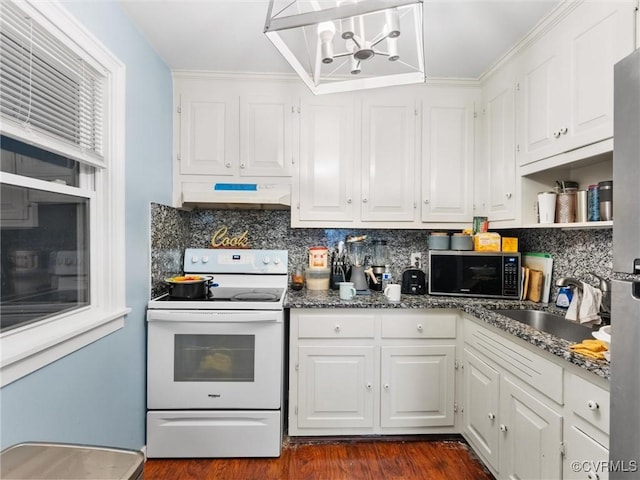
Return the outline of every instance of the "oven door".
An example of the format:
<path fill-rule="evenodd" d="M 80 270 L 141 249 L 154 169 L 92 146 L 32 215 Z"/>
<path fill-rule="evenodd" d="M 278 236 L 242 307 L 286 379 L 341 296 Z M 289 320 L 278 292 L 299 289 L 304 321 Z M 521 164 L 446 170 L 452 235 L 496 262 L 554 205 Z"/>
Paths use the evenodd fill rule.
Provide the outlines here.
<path fill-rule="evenodd" d="M 147 374 L 147 404 L 149 409 L 276 409 L 281 407 L 283 348 L 283 311 L 219 311 L 197 310 L 184 311 L 162 310 L 149 310 L 147 316 L 148 323 Z"/>

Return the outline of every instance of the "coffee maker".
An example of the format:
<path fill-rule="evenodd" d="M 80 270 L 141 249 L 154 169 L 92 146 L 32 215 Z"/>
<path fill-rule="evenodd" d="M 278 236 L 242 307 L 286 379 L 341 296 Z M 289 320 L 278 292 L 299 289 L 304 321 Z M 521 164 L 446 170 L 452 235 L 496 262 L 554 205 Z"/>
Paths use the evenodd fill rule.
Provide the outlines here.
<path fill-rule="evenodd" d="M 357 237 L 353 238 L 347 238 L 347 253 L 351 264 L 349 281 L 354 283 L 354 287 L 358 295 L 365 295 L 370 293 L 365 273 L 365 260 L 368 254 L 366 244 L 364 240 L 365 237 Z"/>
<path fill-rule="evenodd" d="M 389 263 L 387 240 L 374 239 L 372 242 L 372 253 L 371 257 L 372 265 L 372 276 L 369 280 L 369 288 L 374 291 L 382 291 L 384 274 L 387 270 Z"/>

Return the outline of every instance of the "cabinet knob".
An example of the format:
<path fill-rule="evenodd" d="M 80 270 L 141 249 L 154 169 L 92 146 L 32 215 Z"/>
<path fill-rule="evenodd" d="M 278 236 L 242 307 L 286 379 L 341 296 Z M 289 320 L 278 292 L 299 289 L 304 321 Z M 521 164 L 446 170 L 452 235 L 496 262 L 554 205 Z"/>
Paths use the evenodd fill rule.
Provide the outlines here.
<path fill-rule="evenodd" d="M 501 432 L 507 432 L 507 430 L 508 430 L 506 425 L 502 424 L 500 424 L 499 428 Z"/>
<path fill-rule="evenodd" d="M 423 330 L 423 325 L 421 324 L 417 324 L 417 327 L 416 327 L 419 332 L 422 332 Z"/>
<path fill-rule="evenodd" d="M 368 201 L 368 199 L 367 198 L 363 198 L 362 201 L 363 203 L 367 203 Z"/>
<path fill-rule="evenodd" d="M 425 199 L 424 202 L 424 204 L 429 204 L 429 202 L 430 204 L 429 199 Z"/>
<path fill-rule="evenodd" d="M 337 334 L 338 333 L 342 330 L 341 329 L 340 325 L 335 325 L 334 330 Z"/>
<path fill-rule="evenodd" d="M 352 199 L 350 197 L 348 200 L 347 198 L 347 203 L 350 204 L 352 203 Z"/>
<path fill-rule="evenodd" d="M 597 410 L 599 409 L 599 405 L 596 401 L 592 400 L 588 400 L 590 401 L 587 401 L 587 407 L 591 410 Z"/>
<path fill-rule="evenodd" d="M 596 472 L 590 471 L 588 472 L 587 473 L 587 479 L 590 480 L 599 480 L 600 478 L 600 477 Z"/>
<path fill-rule="evenodd" d="M 372 388 L 372 384 L 370 382 L 366 384 L 366 388 L 369 390 L 373 389 Z"/>
<path fill-rule="evenodd" d="M 506 193 L 506 198 L 509 199 L 512 197 L 512 193 Z"/>
<path fill-rule="evenodd" d="M 554 138 L 559 138 L 560 136 L 560 131 L 554 131 L 552 135 L 553 135 Z"/>
<path fill-rule="evenodd" d="M 488 418 L 493 421 L 495 418 L 495 414 L 490 412 L 488 415 Z"/>
<path fill-rule="evenodd" d="M 384 389 L 388 391 L 390 389 L 390 385 L 388 384 L 384 384 Z"/>
<path fill-rule="evenodd" d="M 560 134 L 564 135 L 568 133 L 568 128 L 566 127 L 564 127 L 560 129 Z"/>
<path fill-rule="evenodd" d="M 232 165 L 231 162 L 226 162 L 225 165 L 227 168 L 231 168 Z"/>
<path fill-rule="evenodd" d="M 245 167 L 245 163 L 241 163 L 240 166 L 241 169 L 244 169 Z"/>

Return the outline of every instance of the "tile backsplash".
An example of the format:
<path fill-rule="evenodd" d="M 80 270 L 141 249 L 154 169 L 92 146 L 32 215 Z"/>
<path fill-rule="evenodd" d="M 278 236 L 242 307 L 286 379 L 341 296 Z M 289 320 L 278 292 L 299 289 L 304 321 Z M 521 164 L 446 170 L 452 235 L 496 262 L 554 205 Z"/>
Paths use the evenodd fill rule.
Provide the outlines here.
<path fill-rule="evenodd" d="M 158 204 L 152 203 L 150 207 L 151 223 L 151 298 L 163 293 L 162 278 L 182 272 L 182 256 L 186 247 L 209 248 L 215 233 L 225 226 L 229 237 L 238 237 L 246 231 L 247 247 L 257 249 L 288 249 L 290 266 L 307 263 L 308 247 L 322 245 L 331 248 L 351 234 L 367 235 L 368 239 L 382 239 L 387 241 L 391 259 L 391 272 L 395 279 L 399 279 L 402 271 L 409 266 L 411 252 L 422 252 L 422 261 L 426 263 L 428 249 L 427 240 L 430 230 L 346 229 L 291 229 L 290 224 L 290 212 L 283 210 L 196 210 L 189 212 Z M 518 237 L 520 252 L 530 251 L 551 253 L 554 260 L 553 283 L 558 276 L 571 276 L 598 285 L 589 272 L 610 278 L 612 269 L 612 228 L 595 230 L 524 229 L 498 232 L 505 235 Z M 556 292 L 552 288 L 552 300 Z"/>

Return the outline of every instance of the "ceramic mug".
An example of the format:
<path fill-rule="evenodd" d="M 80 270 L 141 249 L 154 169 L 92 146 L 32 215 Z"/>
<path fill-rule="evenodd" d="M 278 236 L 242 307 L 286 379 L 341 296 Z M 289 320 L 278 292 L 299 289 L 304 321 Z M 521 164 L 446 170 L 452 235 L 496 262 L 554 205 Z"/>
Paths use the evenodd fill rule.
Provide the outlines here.
<path fill-rule="evenodd" d="M 345 300 L 349 300 L 353 298 L 356 294 L 356 290 L 353 282 L 339 282 L 339 289 L 340 299 Z"/>
<path fill-rule="evenodd" d="M 395 302 L 400 301 L 401 295 L 401 286 L 398 284 L 388 284 L 385 289 L 384 292 L 385 297 L 390 301 L 394 301 Z"/>

